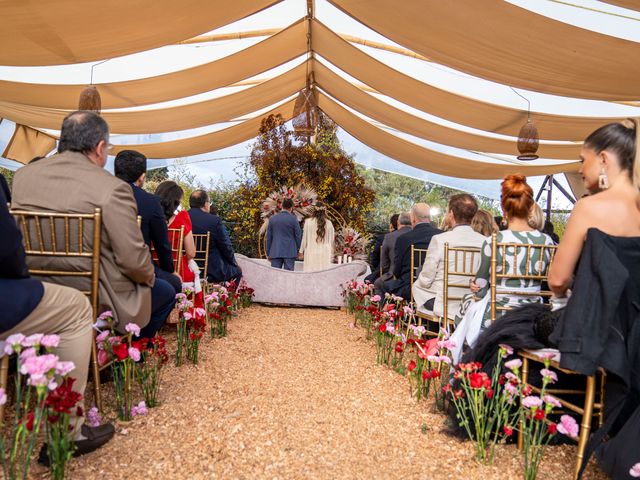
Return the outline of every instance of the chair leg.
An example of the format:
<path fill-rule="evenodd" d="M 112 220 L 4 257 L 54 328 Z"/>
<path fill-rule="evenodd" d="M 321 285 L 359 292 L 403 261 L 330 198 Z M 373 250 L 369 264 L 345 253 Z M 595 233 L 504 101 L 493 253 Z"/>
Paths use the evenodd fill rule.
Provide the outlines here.
<path fill-rule="evenodd" d="M 589 437 L 591 427 L 593 411 L 593 407 L 595 396 L 596 379 L 595 375 L 588 376 L 586 380 L 585 399 L 582 422 L 579 434 L 578 446 L 578 450 L 574 475 L 574 479 L 578 479 L 579 472 L 581 467 L 587 442 Z"/>
<path fill-rule="evenodd" d="M 6 393 L 8 383 L 9 355 L 4 355 L 0 361 L 0 386 Z M 0 405 L 0 425 L 2 425 L 4 421 L 4 411 L 5 405 Z"/>
<path fill-rule="evenodd" d="M 98 410 L 102 412 L 103 410 L 100 386 L 100 373 L 98 364 L 97 359 L 97 354 L 95 338 L 95 333 L 93 339 L 91 353 L 91 370 L 93 378 L 94 396 L 95 404 Z"/>
<path fill-rule="evenodd" d="M 523 387 L 527 385 L 528 379 L 529 361 L 527 357 L 522 357 L 522 385 Z M 519 423 L 517 445 L 518 451 L 523 451 L 524 447 L 524 437 L 523 433 L 524 427 L 524 423 L 522 418 Z"/>

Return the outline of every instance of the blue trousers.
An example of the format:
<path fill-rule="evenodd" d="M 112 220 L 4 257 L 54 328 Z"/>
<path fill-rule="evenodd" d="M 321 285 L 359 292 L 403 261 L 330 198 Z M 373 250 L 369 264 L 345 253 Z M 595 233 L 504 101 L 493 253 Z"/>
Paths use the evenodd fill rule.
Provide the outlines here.
<path fill-rule="evenodd" d="M 165 281 L 169 283 L 174 289 L 176 294 L 181 293 L 182 291 L 182 284 L 181 280 L 177 276 L 173 274 L 163 270 L 158 266 L 154 265 L 156 277 Z"/>
<path fill-rule="evenodd" d="M 140 337 L 150 338 L 154 336 L 157 332 L 164 324 L 175 304 L 176 300 L 176 292 L 173 286 L 166 281 L 156 277 L 155 283 L 151 290 L 152 300 L 152 308 L 150 322 L 145 327 L 141 329 Z"/>
<path fill-rule="evenodd" d="M 294 270 L 296 258 L 271 258 L 271 266 L 280 270 L 284 265 L 284 269 L 292 271 Z"/>

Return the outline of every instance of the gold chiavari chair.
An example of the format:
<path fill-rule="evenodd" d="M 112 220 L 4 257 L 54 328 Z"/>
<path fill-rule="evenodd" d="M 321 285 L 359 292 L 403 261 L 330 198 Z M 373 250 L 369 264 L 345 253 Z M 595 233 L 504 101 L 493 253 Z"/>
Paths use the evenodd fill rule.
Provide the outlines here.
<path fill-rule="evenodd" d="M 382 263 L 382 246 L 380 246 L 380 252 L 379 256 L 380 260 L 379 273 L 381 277 L 384 273 Z"/>
<path fill-rule="evenodd" d="M 414 306 L 413 289 L 413 285 L 420 273 L 423 264 L 426 258 L 427 249 L 416 248 L 414 245 L 411 245 L 410 270 L 411 273 L 410 278 L 410 304 Z M 416 316 L 419 325 L 422 325 L 422 321 L 424 318 L 424 316 L 418 315 L 416 308 Z"/>
<path fill-rule="evenodd" d="M 210 231 L 205 234 L 193 234 L 195 246 L 195 255 L 194 259 L 201 269 L 201 282 L 203 286 L 203 291 L 207 292 L 207 274 L 209 258 L 210 236 Z"/>
<path fill-rule="evenodd" d="M 444 248 L 443 300 L 443 316 L 440 326 L 451 333 L 454 327 L 450 314 L 455 312 L 459 306 L 464 294 L 469 292 L 469 280 L 476 277 L 480 262 L 480 248 L 468 247 L 449 247 L 449 243 L 445 243 Z"/>
<path fill-rule="evenodd" d="M 536 292 L 524 292 L 518 289 L 511 290 L 507 287 L 497 287 L 497 282 L 503 279 L 526 280 L 536 280 L 540 282 L 546 282 L 549 270 L 555 256 L 557 245 L 539 245 L 497 242 L 496 234 L 493 234 L 491 247 L 490 300 L 492 322 L 496 320 L 499 311 L 509 310 L 511 308 L 498 305 L 497 296 L 506 295 L 551 297 L 552 292 L 543 290 Z M 606 376 L 604 370 L 600 369 L 595 374 L 585 377 L 585 390 L 559 388 L 547 389 L 548 393 L 557 397 L 562 407 L 582 416 L 574 478 L 578 477 L 591 427 L 592 417 L 596 415 L 599 425 L 604 421 L 604 399 Z M 577 372 L 560 368 L 560 352 L 552 349 L 546 349 L 542 351 L 526 350 L 517 352 L 522 360 L 522 382 L 531 387 L 533 391 L 539 393 L 540 389 L 528 383 L 531 362 L 544 364 L 544 354 L 554 352 L 554 358 L 550 360 L 550 366 L 568 375 L 583 375 Z M 578 404 L 560 396 L 584 396 L 583 402 Z M 533 269 L 530 259 L 535 254 L 540 259 L 549 258 L 546 262 L 536 262 Z M 518 435 L 518 448 L 523 449 L 522 427 Z M 524 260 L 525 272 L 521 274 L 516 266 L 522 266 Z M 596 390 L 599 390 L 598 401 L 596 403 Z M 498 254 L 501 258 L 499 263 Z"/>
<path fill-rule="evenodd" d="M 183 252 L 184 234 L 184 226 L 182 226 L 178 229 L 172 228 L 168 228 L 168 234 L 173 260 L 175 272 L 182 277 L 182 258 L 184 254 Z M 157 255 L 154 247 L 152 245 L 151 251 L 152 257 L 156 262 L 157 258 Z"/>
<path fill-rule="evenodd" d="M 101 208 L 96 208 L 92 214 L 73 214 L 16 210 L 11 211 L 22 233 L 30 276 L 40 277 L 44 280 L 76 288 L 90 298 L 94 322 L 98 315 L 101 232 Z M 102 411 L 102 401 L 100 389 L 100 380 L 94 331 L 91 355 L 91 369 L 94 386 L 95 403 L 98 409 Z"/>

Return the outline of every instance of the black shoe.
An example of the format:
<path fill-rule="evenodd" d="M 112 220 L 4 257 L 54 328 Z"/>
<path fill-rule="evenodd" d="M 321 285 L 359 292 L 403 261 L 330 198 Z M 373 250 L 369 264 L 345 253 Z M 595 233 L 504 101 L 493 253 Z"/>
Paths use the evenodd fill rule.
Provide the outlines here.
<path fill-rule="evenodd" d="M 81 432 L 86 439 L 75 441 L 76 448 L 73 453 L 73 457 L 77 457 L 94 451 L 110 441 L 113 437 L 115 433 L 115 428 L 110 422 L 96 427 L 90 427 L 85 424 L 82 425 Z M 41 449 L 38 456 L 38 464 L 48 467 L 50 466 L 49 458 L 47 450 L 48 446 L 44 444 Z"/>

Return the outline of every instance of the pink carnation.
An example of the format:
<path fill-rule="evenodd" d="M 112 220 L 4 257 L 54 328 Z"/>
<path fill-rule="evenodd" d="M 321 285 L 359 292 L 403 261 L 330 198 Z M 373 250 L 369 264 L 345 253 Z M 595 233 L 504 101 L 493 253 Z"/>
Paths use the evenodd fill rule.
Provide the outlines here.
<path fill-rule="evenodd" d="M 562 415 L 558 424 L 557 428 L 559 432 L 572 438 L 577 438 L 579 433 L 579 427 L 577 423 L 574 418 L 568 415 Z"/>
<path fill-rule="evenodd" d="M 139 416 L 143 416 L 147 415 L 148 411 L 148 410 L 144 401 L 141 401 L 137 406 L 133 406 L 131 410 L 131 413 L 132 417 Z"/>
<path fill-rule="evenodd" d="M 7 396 L 5 390 L 2 388 L 0 388 L 0 405 L 5 405 L 7 400 Z"/>
<path fill-rule="evenodd" d="M 140 359 L 140 352 L 137 348 L 133 347 L 129 347 L 128 350 L 129 356 L 136 362 L 138 362 Z"/>
<path fill-rule="evenodd" d="M 540 407 L 543 403 L 541 398 L 537 396 L 527 396 L 522 400 L 522 404 L 524 407 L 529 408 Z"/>
<path fill-rule="evenodd" d="M 503 344 L 499 344 L 500 348 L 504 351 L 505 355 L 505 356 L 509 356 L 513 354 L 513 349 L 509 345 Z"/>
<path fill-rule="evenodd" d="M 371 301 L 374 302 L 379 302 L 381 299 L 380 295 L 373 295 L 375 296 L 371 297 Z"/>
<path fill-rule="evenodd" d="M 53 334 L 48 334 L 50 335 L 45 335 L 41 338 L 40 342 L 41 346 L 42 346 L 48 349 L 50 348 L 54 348 L 58 347 L 60 339 L 61 338 L 57 335 Z"/>
<path fill-rule="evenodd" d="M 70 361 L 58 361 L 56 367 L 56 374 L 63 376 L 67 375 L 70 372 L 75 369 L 75 365 L 74 362 Z"/>
<path fill-rule="evenodd" d="M 20 353 L 20 362 L 23 362 L 28 358 L 36 356 L 37 354 L 34 347 L 31 347 L 24 350 Z"/>
<path fill-rule="evenodd" d="M 505 367 L 509 369 L 514 371 L 518 369 L 522 366 L 522 361 L 518 358 L 505 362 Z"/>
<path fill-rule="evenodd" d="M 545 368 L 540 371 L 540 373 L 544 379 L 551 383 L 555 383 L 558 379 L 557 374 L 553 371 Z"/>
<path fill-rule="evenodd" d="M 640 462 L 635 464 L 634 464 L 629 471 L 630 476 L 636 478 L 640 478 Z"/>
<path fill-rule="evenodd" d="M 97 408 L 94 406 L 95 407 L 91 407 L 87 413 L 86 419 L 89 427 L 96 427 L 100 426 L 101 422 L 101 417 L 99 412 Z"/>
<path fill-rule="evenodd" d="M 39 346 L 41 340 L 43 336 L 43 334 L 33 334 L 29 336 L 24 338 L 22 342 L 22 346 L 24 347 L 28 347 Z"/>
<path fill-rule="evenodd" d="M 102 349 L 97 352 L 97 356 L 98 364 L 101 366 L 105 365 L 108 363 L 109 359 L 108 353 L 104 350 Z"/>
<path fill-rule="evenodd" d="M 109 337 L 110 333 L 110 331 L 109 330 L 105 330 L 96 336 L 96 343 L 101 343 Z"/>
<path fill-rule="evenodd" d="M 131 333 L 135 336 L 139 336 L 140 334 L 140 328 L 137 324 L 133 323 L 128 323 L 125 327 L 125 331 Z"/>
<path fill-rule="evenodd" d="M 456 346 L 456 345 L 455 341 L 451 340 L 440 340 L 442 341 L 438 341 L 437 345 L 439 348 L 443 348 L 449 350 L 453 350 Z"/>
<path fill-rule="evenodd" d="M 559 408 L 562 406 L 559 400 L 554 397 L 550 395 L 544 395 L 545 396 L 543 398 L 544 402 L 557 408 Z"/>

